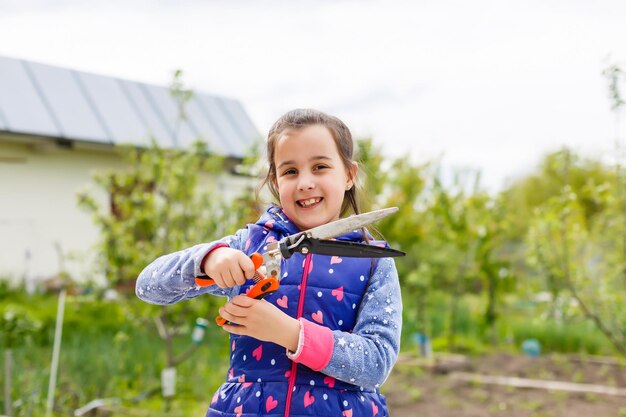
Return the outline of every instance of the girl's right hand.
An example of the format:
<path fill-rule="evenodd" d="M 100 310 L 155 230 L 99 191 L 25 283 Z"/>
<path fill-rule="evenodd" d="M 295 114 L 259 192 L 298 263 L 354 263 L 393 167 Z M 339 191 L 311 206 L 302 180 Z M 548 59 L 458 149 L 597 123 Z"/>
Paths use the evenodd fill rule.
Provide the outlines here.
<path fill-rule="evenodd" d="M 212 251 L 205 259 L 202 268 L 205 274 L 214 280 L 218 287 L 222 288 L 233 287 L 237 285 L 243 285 L 247 279 L 252 278 L 255 273 L 255 268 L 251 259 L 242 251 L 226 247 L 221 247 Z"/>

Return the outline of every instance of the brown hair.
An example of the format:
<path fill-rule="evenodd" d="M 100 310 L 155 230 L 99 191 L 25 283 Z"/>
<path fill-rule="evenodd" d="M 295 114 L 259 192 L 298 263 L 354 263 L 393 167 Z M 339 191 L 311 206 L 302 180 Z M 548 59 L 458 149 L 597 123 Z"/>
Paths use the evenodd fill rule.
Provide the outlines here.
<path fill-rule="evenodd" d="M 279 201 L 279 194 L 276 185 L 277 178 L 276 167 L 274 160 L 276 144 L 277 140 L 285 131 L 302 129 L 309 126 L 316 125 L 320 125 L 326 127 L 332 135 L 338 150 L 339 155 L 346 170 L 350 174 L 353 161 L 353 141 L 351 132 L 345 124 L 338 118 L 313 109 L 294 109 L 281 116 L 273 125 L 268 133 L 267 146 L 267 158 L 269 165 L 269 169 L 266 176 L 262 182 L 261 187 L 266 185 L 276 200 Z M 357 200 L 356 188 L 357 190 L 356 178 L 352 178 L 354 186 L 345 191 L 343 203 L 341 209 L 340 215 L 344 215 L 350 207 L 356 215 L 360 213 Z"/>

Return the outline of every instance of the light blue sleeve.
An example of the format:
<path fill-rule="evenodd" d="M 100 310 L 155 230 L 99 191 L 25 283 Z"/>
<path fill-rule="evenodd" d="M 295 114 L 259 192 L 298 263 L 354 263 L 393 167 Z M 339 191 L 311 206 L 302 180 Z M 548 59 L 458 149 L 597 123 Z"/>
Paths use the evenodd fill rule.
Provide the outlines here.
<path fill-rule="evenodd" d="M 136 284 L 136 296 L 147 303 L 162 305 L 171 304 L 187 299 L 193 298 L 206 293 L 228 297 L 239 292 L 239 286 L 228 288 L 220 288 L 216 285 L 201 287 L 195 283 L 195 277 L 206 276 L 201 270 L 201 264 L 206 254 L 219 245 L 226 245 L 232 248 L 242 250 L 248 235 L 248 229 L 241 229 L 235 234 L 213 242 L 200 244 L 183 250 L 162 256 L 149 264 L 139 275 Z"/>
<path fill-rule="evenodd" d="M 334 347 L 332 356 L 326 367 L 321 372 L 340 380 L 346 382 L 369 389 L 377 389 L 388 377 L 397 359 L 400 347 L 400 341 L 402 322 L 402 302 L 398 275 L 393 258 L 383 258 L 379 262 L 370 280 L 360 307 L 356 323 L 352 333 L 344 332 L 337 330 L 333 331 Z"/>

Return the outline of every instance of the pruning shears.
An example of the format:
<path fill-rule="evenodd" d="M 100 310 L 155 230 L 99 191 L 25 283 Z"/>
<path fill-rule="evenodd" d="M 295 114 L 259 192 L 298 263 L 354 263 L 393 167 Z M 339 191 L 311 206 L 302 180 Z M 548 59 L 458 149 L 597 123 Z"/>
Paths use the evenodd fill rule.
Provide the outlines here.
<path fill-rule="evenodd" d="M 331 255 L 349 257 L 379 258 L 405 256 L 404 252 L 395 249 L 345 241 L 329 240 L 335 237 L 366 226 L 382 219 L 398 211 L 398 207 L 392 207 L 356 215 L 341 219 L 285 237 L 279 241 L 268 244 L 266 253 L 262 254 L 255 252 L 250 257 L 255 266 L 254 285 L 246 295 L 251 298 L 261 299 L 274 292 L 279 288 L 279 282 L 281 278 L 280 267 L 281 260 L 290 258 L 294 253 L 309 254 Z M 214 279 L 207 277 L 196 277 L 195 281 L 197 285 L 205 287 L 215 283 Z M 216 316 L 216 323 L 220 326 L 225 324 L 226 320 L 220 316 Z"/>

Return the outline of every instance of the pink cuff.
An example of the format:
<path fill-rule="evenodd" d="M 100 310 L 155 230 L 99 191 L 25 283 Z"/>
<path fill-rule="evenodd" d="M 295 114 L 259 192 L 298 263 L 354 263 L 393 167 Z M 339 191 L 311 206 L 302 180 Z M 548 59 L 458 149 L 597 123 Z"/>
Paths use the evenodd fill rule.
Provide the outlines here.
<path fill-rule="evenodd" d="M 300 332 L 297 352 L 293 353 L 287 350 L 287 356 L 293 361 L 304 365 L 315 371 L 319 371 L 325 368 L 331 359 L 334 347 L 334 339 L 332 331 L 328 328 L 314 323 L 303 318 L 300 318 Z"/>
<path fill-rule="evenodd" d="M 200 272 L 206 276 L 206 274 L 203 268 L 205 262 L 208 256 L 215 250 L 219 248 L 226 247 L 230 247 L 226 244 L 224 243 L 219 243 L 212 247 L 203 257 L 199 266 L 199 268 Z"/>

